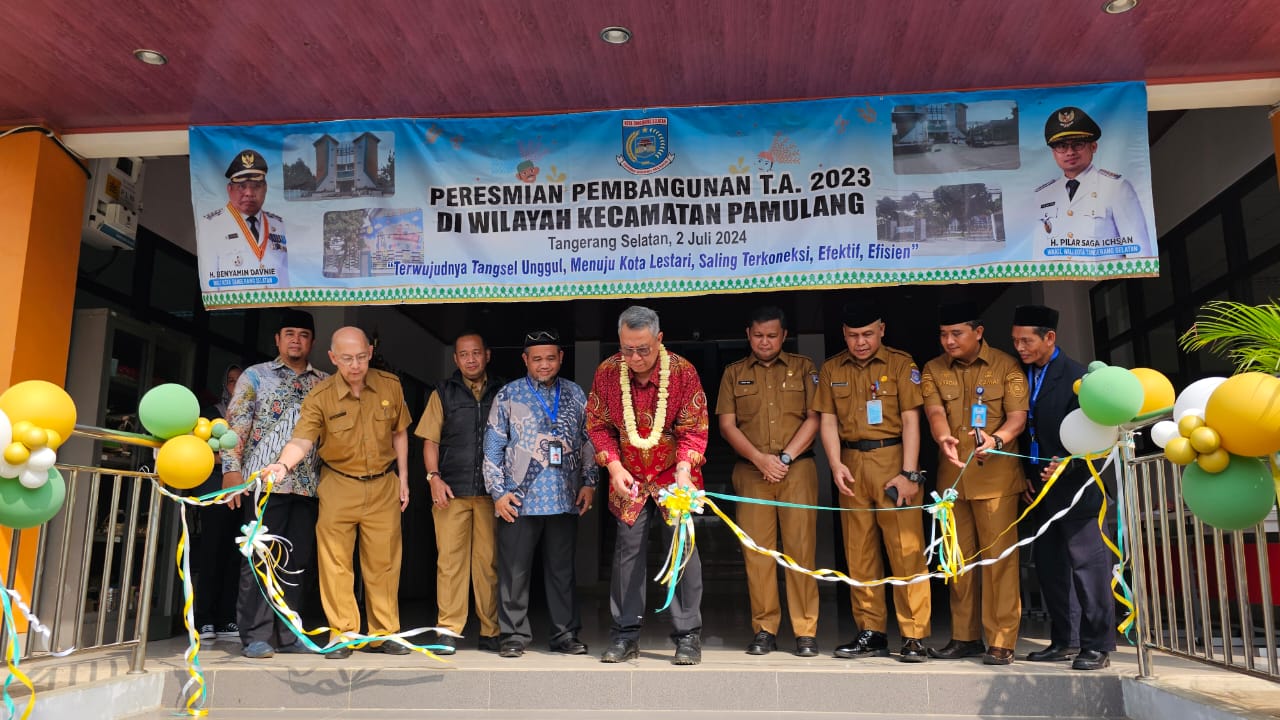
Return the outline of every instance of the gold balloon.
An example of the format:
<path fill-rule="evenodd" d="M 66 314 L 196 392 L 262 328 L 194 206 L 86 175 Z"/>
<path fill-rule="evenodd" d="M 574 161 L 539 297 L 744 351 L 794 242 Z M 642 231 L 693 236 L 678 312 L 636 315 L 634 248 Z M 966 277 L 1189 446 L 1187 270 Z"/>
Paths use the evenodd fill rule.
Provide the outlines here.
<path fill-rule="evenodd" d="M 21 442 L 29 448 L 34 449 L 44 446 L 48 440 L 48 436 L 44 429 L 33 426 L 25 431 L 20 438 Z"/>
<path fill-rule="evenodd" d="M 207 442 L 189 434 L 176 436 L 164 442 L 156 456 L 156 472 L 160 479 L 170 486 L 179 489 L 188 489 L 196 487 L 205 481 L 213 470 L 215 458 Z"/>
<path fill-rule="evenodd" d="M 199 418 L 195 427 L 192 432 L 192 434 L 202 440 L 207 441 L 212 435 L 212 426 L 209 420 L 203 418 Z"/>
<path fill-rule="evenodd" d="M 21 442 L 13 442 L 4 448 L 3 455 L 5 462 L 11 465 L 21 465 L 27 462 L 30 456 L 30 450 Z"/>
<path fill-rule="evenodd" d="M 54 430 L 45 428 L 46 438 L 45 444 L 51 448 L 57 448 L 62 444 L 63 438 Z"/>
<path fill-rule="evenodd" d="M 1249 372 L 1230 377 L 1213 391 L 1205 406 L 1205 422 L 1221 435 L 1221 447 L 1231 454 L 1248 457 L 1261 457 L 1280 450 L 1280 379 L 1258 372 Z"/>
<path fill-rule="evenodd" d="M 1178 421 L 1178 426 L 1179 434 L 1185 438 L 1189 438 L 1194 431 L 1198 428 L 1205 426 L 1206 422 L 1202 417 L 1191 415 L 1187 415 Z"/>
<path fill-rule="evenodd" d="M 39 380 L 31 380 L 17 383 L 0 395 L 0 407 L 13 422 L 15 435 L 18 431 L 18 423 L 25 421 L 40 428 L 53 429 L 62 442 L 71 436 L 76 420 L 76 409 L 73 401 L 63 388 L 50 382 Z"/>
<path fill-rule="evenodd" d="M 1144 392 L 1144 399 L 1139 414 L 1145 414 L 1171 407 L 1175 404 L 1176 393 L 1172 384 L 1164 375 L 1154 369 L 1146 368 L 1134 368 L 1130 371 L 1138 377 L 1142 384 Z"/>
<path fill-rule="evenodd" d="M 1216 431 L 1207 426 L 1201 426 L 1192 431 L 1188 439 L 1191 445 L 1197 453 L 1203 455 L 1215 452 L 1220 449 L 1220 436 Z"/>
<path fill-rule="evenodd" d="M 1231 454 L 1221 448 L 1219 448 L 1209 453 L 1200 455 L 1197 461 L 1200 468 L 1206 472 L 1212 474 L 1220 473 L 1228 467 L 1231 458 Z"/>
<path fill-rule="evenodd" d="M 27 420 L 13 421 L 12 428 L 13 439 L 20 441 L 29 431 L 35 427 L 31 421 Z"/>
<path fill-rule="evenodd" d="M 1079 395 L 1080 388 L 1082 383 L 1082 379 L 1077 379 L 1073 384 L 1072 388 L 1074 394 Z"/>
<path fill-rule="evenodd" d="M 1197 459 L 1198 454 L 1191 445 L 1190 441 L 1186 438 L 1182 437 L 1172 439 L 1168 442 L 1164 450 L 1165 457 L 1177 465 L 1184 466 L 1189 464 Z"/>

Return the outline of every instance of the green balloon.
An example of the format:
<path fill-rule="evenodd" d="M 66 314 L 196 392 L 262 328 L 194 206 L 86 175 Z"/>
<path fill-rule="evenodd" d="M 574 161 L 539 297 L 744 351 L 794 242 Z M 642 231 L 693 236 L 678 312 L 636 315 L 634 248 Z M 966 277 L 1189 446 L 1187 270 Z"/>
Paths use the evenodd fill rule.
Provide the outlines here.
<path fill-rule="evenodd" d="M 37 527 L 55 516 L 64 502 L 66 494 L 66 486 L 63 478 L 57 468 L 51 467 L 48 471 L 48 482 L 36 489 L 28 489 L 15 479 L 0 479 L 0 526 L 16 529 L 25 529 Z"/>
<path fill-rule="evenodd" d="M 218 452 L 222 449 L 220 445 L 219 439 L 214 437 L 210 437 L 207 441 L 208 444 L 214 452 Z"/>
<path fill-rule="evenodd" d="M 235 448 L 239 440 L 238 435 L 233 431 L 227 431 L 218 438 L 219 445 L 219 449 L 228 450 Z"/>
<path fill-rule="evenodd" d="M 153 435 L 164 440 L 180 435 L 190 433 L 196 425 L 200 410 L 199 403 L 195 395 L 187 388 L 176 384 L 170 383 L 157 386 L 145 393 L 139 405 L 139 418 L 144 427 Z"/>
<path fill-rule="evenodd" d="M 211 436 L 214 438 L 219 438 L 225 433 L 229 431 L 228 425 L 224 422 L 220 423 L 213 423 L 211 427 Z"/>
<path fill-rule="evenodd" d="M 1089 373 L 1082 379 L 1079 395 L 1079 404 L 1085 415 L 1094 422 L 1106 426 L 1116 426 L 1132 420 L 1142 408 L 1145 393 L 1141 380 L 1132 372 L 1122 367 L 1108 366 Z"/>
<path fill-rule="evenodd" d="M 1102 369 L 1109 366 L 1105 362 L 1097 360 L 1093 360 L 1087 367 L 1087 371 L 1091 373 Z"/>
<path fill-rule="evenodd" d="M 1182 479 L 1183 499 L 1194 515 L 1207 524 L 1225 531 L 1243 530 L 1252 527 L 1263 520 L 1275 505 L 1277 497 L 1275 484 L 1264 460 L 1238 456 L 1233 454 L 1226 469 L 1214 475 L 1201 469 L 1196 462 L 1184 468 Z"/>

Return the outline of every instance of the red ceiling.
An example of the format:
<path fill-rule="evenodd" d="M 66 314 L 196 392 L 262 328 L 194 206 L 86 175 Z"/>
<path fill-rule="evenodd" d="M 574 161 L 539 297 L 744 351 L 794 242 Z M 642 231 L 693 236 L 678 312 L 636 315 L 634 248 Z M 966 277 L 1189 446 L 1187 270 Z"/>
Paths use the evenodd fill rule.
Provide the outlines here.
<path fill-rule="evenodd" d="M 1280 76 L 1280 4 L 1275 0 L 1145 0 L 1131 13 L 1112 17 L 1100 11 L 1101 0 L 722 0 L 647 2 L 612 0 L 231 0 L 217 1 L 177 0 L 16 0 L 6 3 L 0 35 L 0 122 L 38 120 L 60 130 L 365 117 L 535 113 L 620 107 L 696 104 L 1141 79 L 1153 82 Z M 627 25 L 636 35 L 628 46 L 608 46 L 597 38 L 602 26 Z M 171 62 L 165 67 L 145 66 L 131 57 L 137 47 L 165 52 Z"/>

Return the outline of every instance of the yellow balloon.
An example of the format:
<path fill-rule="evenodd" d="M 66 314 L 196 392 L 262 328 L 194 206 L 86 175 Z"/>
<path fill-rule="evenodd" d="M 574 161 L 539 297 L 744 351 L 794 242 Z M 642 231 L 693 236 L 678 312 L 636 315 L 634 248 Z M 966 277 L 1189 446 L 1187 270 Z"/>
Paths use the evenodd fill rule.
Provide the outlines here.
<path fill-rule="evenodd" d="M 1200 455 L 1197 461 L 1200 468 L 1206 472 L 1212 474 L 1216 474 L 1221 472 L 1227 468 L 1230 462 L 1231 454 L 1219 447 L 1216 451 Z"/>
<path fill-rule="evenodd" d="M 51 448 L 57 448 L 62 444 L 63 439 L 56 431 L 49 429 L 45 429 L 46 437 L 45 444 Z"/>
<path fill-rule="evenodd" d="M 21 442 L 29 448 L 34 449 L 44 446 L 48 440 L 48 436 L 44 429 L 33 426 L 25 431 L 20 438 Z"/>
<path fill-rule="evenodd" d="M 1175 464 L 1185 466 L 1196 460 L 1198 455 L 1187 438 L 1182 437 L 1178 437 L 1168 441 L 1164 450 L 1165 457 Z"/>
<path fill-rule="evenodd" d="M 71 436 L 76 420 L 76 408 L 70 396 L 59 386 L 43 380 L 29 380 L 13 385 L 0 396 L 0 407 L 14 424 L 15 434 L 19 422 L 26 421 L 40 428 L 50 429 L 56 432 L 60 442 Z"/>
<path fill-rule="evenodd" d="M 31 421 L 27 420 L 23 420 L 13 422 L 12 427 L 12 433 L 14 438 L 19 440 L 35 427 Z"/>
<path fill-rule="evenodd" d="M 1188 438 L 1191 445 L 1197 453 L 1203 455 L 1212 453 L 1220 449 L 1220 436 L 1216 431 L 1206 425 L 1195 429 Z"/>
<path fill-rule="evenodd" d="M 1231 454 L 1249 457 L 1265 456 L 1280 450 L 1280 379 L 1258 372 L 1249 372 L 1230 377 L 1211 393 L 1205 407 L 1205 422 L 1220 434 L 1222 447 Z"/>
<path fill-rule="evenodd" d="M 212 426 L 209 420 L 203 418 L 199 418 L 195 427 L 192 432 L 193 435 L 203 440 L 207 441 L 212 435 Z"/>
<path fill-rule="evenodd" d="M 21 465 L 27 462 L 30 456 L 30 451 L 22 442 L 13 442 L 4 448 L 3 455 L 5 462 L 11 465 Z"/>
<path fill-rule="evenodd" d="M 1144 391 L 1144 399 L 1139 414 L 1145 414 L 1171 407 L 1175 404 L 1176 393 L 1172 384 L 1163 374 L 1153 369 L 1147 368 L 1134 368 L 1130 371 L 1138 377 L 1142 384 Z"/>
<path fill-rule="evenodd" d="M 1082 383 L 1082 379 L 1077 379 L 1073 384 L 1072 388 L 1074 394 L 1079 395 L 1080 388 Z"/>
<path fill-rule="evenodd" d="M 191 489 L 203 483 L 213 470 L 215 459 L 212 451 L 206 442 L 192 435 L 178 435 L 164 442 L 156 456 L 156 472 L 160 479 L 171 487 L 179 489 Z"/>
<path fill-rule="evenodd" d="M 1178 426 L 1179 434 L 1185 438 L 1189 438 L 1194 431 L 1198 428 L 1205 426 L 1206 422 L 1202 417 L 1191 415 L 1187 415 L 1178 421 Z"/>

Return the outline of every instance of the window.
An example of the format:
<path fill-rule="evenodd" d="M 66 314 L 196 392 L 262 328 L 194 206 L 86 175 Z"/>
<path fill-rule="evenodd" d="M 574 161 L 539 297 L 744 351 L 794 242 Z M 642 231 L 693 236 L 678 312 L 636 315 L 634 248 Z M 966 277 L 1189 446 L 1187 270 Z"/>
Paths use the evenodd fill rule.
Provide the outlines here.
<path fill-rule="evenodd" d="M 1254 258 L 1280 245 L 1280 189 L 1274 176 L 1265 180 L 1242 197 L 1240 203 L 1249 258 Z"/>

